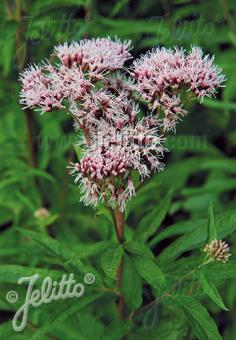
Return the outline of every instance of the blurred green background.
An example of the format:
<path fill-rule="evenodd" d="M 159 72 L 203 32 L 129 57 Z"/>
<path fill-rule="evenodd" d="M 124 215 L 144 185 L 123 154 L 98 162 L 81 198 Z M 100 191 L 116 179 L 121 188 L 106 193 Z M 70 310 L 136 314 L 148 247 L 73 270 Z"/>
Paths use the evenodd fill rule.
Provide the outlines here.
<path fill-rule="evenodd" d="M 166 169 L 163 173 L 156 175 L 154 180 L 157 185 L 133 201 L 128 208 L 127 231 L 132 234 L 140 218 L 160 201 L 163 194 L 170 186 L 175 189 L 174 199 L 169 213 L 162 227 L 183 221 L 192 221 L 189 227 L 192 231 L 199 220 L 206 218 L 208 203 L 213 200 L 216 213 L 235 210 L 236 186 L 236 90 L 236 2 L 232 0 L 201 1 L 175 0 L 154 1 L 150 0 L 131 1 L 127 0 L 111 1 L 61 0 L 0 0 L 0 69 L 1 73 L 0 92 L 0 172 L 1 176 L 0 189 L 0 260 L 2 265 L 21 265 L 50 267 L 50 257 L 41 252 L 18 233 L 17 227 L 34 230 L 42 230 L 70 245 L 89 244 L 107 238 L 111 231 L 102 207 L 97 212 L 79 203 L 79 192 L 66 168 L 69 162 L 76 160 L 76 136 L 73 130 L 71 117 L 61 111 L 42 115 L 30 110 L 23 111 L 19 103 L 19 74 L 28 63 L 37 63 L 46 58 L 54 59 L 51 54 L 54 46 L 59 43 L 93 37 L 117 36 L 122 39 L 133 39 L 133 55 L 136 56 L 157 45 L 168 47 L 181 46 L 187 49 L 194 45 L 201 46 L 206 53 L 215 54 L 215 61 L 222 69 L 227 78 L 226 86 L 217 94 L 216 99 L 207 99 L 201 104 L 193 101 L 189 108 L 190 114 L 177 126 L 177 135 L 168 135 L 167 144 L 170 151 L 165 157 Z M 236 333 L 235 312 L 236 293 L 234 280 L 229 280 L 221 287 L 226 305 L 231 309 L 229 313 L 218 311 L 215 306 L 211 306 L 218 325 L 225 339 L 233 339 Z M 4 296 L 9 287 L 11 280 L 1 279 L 6 277 L 5 267 L 0 267 L 1 288 L 0 293 L 1 322 L 12 318 L 12 309 L 5 302 Z M 159 254 L 176 236 L 160 241 L 159 247 L 154 247 L 154 253 Z M 235 242 L 235 236 L 230 236 L 231 247 Z M 43 207 L 48 210 L 37 210 Z"/>

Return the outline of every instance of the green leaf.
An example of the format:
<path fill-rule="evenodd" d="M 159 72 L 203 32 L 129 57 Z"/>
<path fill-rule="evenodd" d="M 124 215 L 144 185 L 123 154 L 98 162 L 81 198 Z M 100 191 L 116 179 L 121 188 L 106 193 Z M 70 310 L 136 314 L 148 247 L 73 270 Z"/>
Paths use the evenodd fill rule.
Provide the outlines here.
<path fill-rule="evenodd" d="M 119 321 L 121 320 L 117 320 L 113 322 L 107 327 L 107 328 L 105 333 L 102 335 L 102 339 L 105 340 L 119 340 L 123 338 L 131 328 L 132 326 L 132 322 L 127 320 L 123 321 L 125 320 Z"/>
<path fill-rule="evenodd" d="M 39 2 L 37 1 L 33 7 L 33 13 L 35 14 L 47 12 L 53 10 L 60 8 L 65 8 L 69 6 L 73 7 L 74 5 L 76 9 L 76 7 L 85 6 L 87 2 L 87 0 L 57 0 L 56 2 L 53 0 L 49 0 L 46 2 Z"/>
<path fill-rule="evenodd" d="M 80 244 L 73 247 L 73 248 L 78 254 L 78 258 L 81 259 L 96 255 L 102 252 L 109 247 L 114 244 L 114 242 L 105 240 L 107 241 L 100 241 L 93 244 Z"/>
<path fill-rule="evenodd" d="M 164 284 L 165 280 L 164 274 L 161 270 L 157 265 L 154 260 L 147 257 L 142 256 L 138 255 L 132 255 L 130 258 L 134 267 L 135 267 L 138 272 L 143 279 L 153 287 L 159 289 Z"/>
<path fill-rule="evenodd" d="M 68 299 L 63 301 L 59 301 L 59 303 L 51 304 L 51 309 L 49 314 L 48 312 L 48 317 L 47 321 L 39 328 L 35 332 L 31 340 L 42 339 L 44 334 L 50 330 L 58 324 L 60 324 L 65 320 L 67 320 L 70 316 L 75 314 L 81 309 L 85 307 L 101 297 L 101 293 L 97 293 L 93 292 L 92 294 L 83 296 L 80 298 Z M 45 309 L 45 312 L 48 311 L 48 306 L 44 305 Z M 49 307 L 50 309 L 50 304 Z"/>
<path fill-rule="evenodd" d="M 37 169 L 32 168 L 27 171 L 27 176 L 30 177 L 38 177 L 43 178 L 48 181 L 52 183 L 55 183 L 56 181 L 56 179 L 51 175 L 45 171 L 38 169 Z"/>
<path fill-rule="evenodd" d="M 225 306 L 223 302 L 212 278 L 205 273 L 204 274 L 202 273 L 200 277 L 200 283 L 203 290 L 219 307 L 227 311 L 228 311 L 227 307 Z"/>
<path fill-rule="evenodd" d="M 204 220 L 195 220 L 197 221 L 192 220 L 190 221 L 184 221 L 178 222 L 168 227 L 163 230 L 155 237 L 148 243 L 149 247 L 153 247 L 154 246 L 164 239 L 165 239 L 171 236 L 181 235 L 193 230 L 202 225 L 203 221 Z"/>
<path fill-rule="evenodd" d="M 146 339 L 151 340 L 182 340 L 187 338 L 188 329 L 188 325 L 184 319 L 185 318 L 175 317 L 172 313 L 171 318 L 163 319 L 159 320 L 158 315 L 154 315 L 159 313 L 156 305 L 152 308 L 154 309 L 153 314 L 150 321 L 150 325 L 146 325 L 147 321 L 139 328 L 136 327 L 133 331 L 129 339 L 130 340 L 142 340 Z M 144 321 L 147 317 L 146 315 Z"/>
<path fill-rule="evenodd" d="M 124 296 L 124 298 L 127 304 L 131 309 L 131 310 L 135 310 L 141 306 L 142 302 L 142 282 L 141 278 L 139 274 L 132 264 L 132 262 L 129 257 L 126 255 L 124 256 L 123 269 L 123 274 L 122 285 L 121 290 Z"/>
<path fill-rule="evenodd" d="M 28 237 L 37 243 L 42 247 L 46 249 L 52 254 L 55 256 L 60 258 L 66 268 L 69 264 L 70 265 L 77 271 L 83 272 L 87 272 L 85 268 L 83 263 L 78 259 L 78 255 L 72 250 L 61 242 L 49 237 L 42 233 L 38 233 L 31 231 L 18 228 L 18 229 L 21 233 L 27 237 Z"/>
<path fill-rule="evenodd" d="M 64 272 L 60 271 L 45 269 L 47 268 L 38 268 L 36 269 L 32 267 L 29 267 L 17 265 L 0 265 L 0 282 L 15 283 L 22 277 L 27 277 L 32 276 L 39 273 L 39 277 L 37 281 L 38 282 L 40 283 L 46 276 L 50 276 L 52 279 L 56 280 L 60 278 L 61 278 L 64 273 Z"/>
<path fill-rule="evenodd" d="M 12 321 L 6 321 L 8 322 L 4 322 L 0 324 L 0 330 L 1 338 L 4 339 L 13 339 L 15 331 L 14 330 L 12 326 Z M 22 339 L 20 338 L 18 339 L 20 340 Z M 18 336 L 16 337 L 18 338 Z"/>
<path fill-rule="evenodd" d="M 15 32 L 16 32 L 18 23 L 12 20 L 8 20 L 3 23 L 2 21 L 1 24 L 2 28 L 1 41 L 0 46 L 2 51 L 5 53 L 1 55 L 1 62 L 4 76 L 8 76 L 11 70 L 14 56 L 16 53 L 15 49 L 16 51 Z M 4 31 L 4 35 L 3 37 L 3 33 Z"/>
<path fill-rule="evenodd" d="M 210 276 L 215 279 L 220 280 L 232 279 L 236 279 L 236 263 L 232 263 L 234 262 L 231 260 L 230 261 L 226 263 L 218 262 L 214 262 L 207 265 L 207 271 Z"/>
<path fill-rule="evenodd" d="M 213 204 L 211 202 L 208 209 L 208 221 L 207 230 L 208 232 L 207 243 L 211 243 L 210 242 L 217 239 L 217 232 L 215 224 L 213 208 Z"/>
<path fill-rule="evenodd" d="M 186 318 L 188 322 L 189 323 L 193 334 L 197 339 L 202 340 L 207 340 L 209 339 L 204 329 L 193 316 L 189 313 L 184 313 L 186 314 Z"/>
<path fill-rule="evenodd" d="M 182 306 L 187 316 L 190 315 L 193 320 L 198 324 L 196 325 L 200 326 L 204 331 L 206 335 L 206 339 L 218 340 L 222 339 L 221 335 L 220 335 L 216 325 L 214 321 L 209 314 L 206 308 L 200 304 L 197 300 L 192 297 L 188 296 L 181 296 L 177 298 L 177 302 L 178 302 L 180 306 Z M 199 327 L 198 328 L 196 332 L 197 333 L 199 334 Z M 202 340 L 201 337 L 200 340 Z"/>
<path fill-rule="evenodd" d="M 182 195 L 187 197 L 195 195 L 200 195 L 212 193 L 215 194 L 231 190 L 235 188 L 236 188 L 236 182 L 235 178 L 224 178 L 220 179 L 218 178 L 215 180 L 213 180 L 207 183 L 200 187 L 191 187 L 183 189 L 181 192 Z"/>
<path fill-rule="evenodd" d="M 172 245 L 167 246 L 158 257 L 158 263 L 162 265 L 178 257 L 182 253 L 193 249 L 202 247 L 207 241 L 206 222 L 203 221 L 203 224 L 194 230 L 180 237 L 175 241 L 170 244 Z M 220 239 L 224 238 L 231 233 L 236 230 L 236 214 L 234 211 L 230 211 L 215 216 L 215 223 L 217 234 Z"/>
<path fill-rule="evenodd" d="M 36 222 L 41 228 L 45 228 L 51 225 L 57 220 L 58 220 L 59 216 L 58 214 L 51 214 L 47 217 L 43 218 L 38 218 L 37 217 Z"/>
<path fill-rule="evenodd" d="M 231 102 L 227 102 L 216 100 L 209 99 L 205 98 L 203 102 L 203 105 L 211 108 L 222 110 L 231 110 L 235 111 L 236 109 L 236 104 Z"/>
<path fill-rule="evenodd" d="M 234 159 L 230 159 L 223 157 L 219 157 L 215 159 L 210 159 L 203 161 L 200 165 L 200 169 L 205 170 L 217 170 L 228 173 L 232 174 L 236 173 L 236 160 Z"/>
<path fill-rule="evenodd" d="M 147 215 L 142 219 L 138 227 L 138 229 L 135 235 L 136 240 L 144 243 L 147 239 L 155 233 L 160 226 L 166 215 L 169 209 L 171 201 L 172 191 L 169 191 L 166 196 L 162 199 L 159 205 L 155 208 Z"/>
<path fill-rule="evenodd" d="M 154 259 L 154 255 L 153 254 L 149 248 L 143 244 L 139 242 L 134 241 L 124 242 L 124 247 L 127 251 L 128 252 L 132 254 L 145 256 L 150 258 Z"/>
<path fill-rule="evenodd" d="M 122 245 L 118 244 L 117 244 L 112 247 L 108 248 L 104 253 L 101 258 L 101 264 L 102 268 L 108 277 L 115 279 L 117 275 L 117 270 L 122 258 L 123 254 L 123 249 Z"/>

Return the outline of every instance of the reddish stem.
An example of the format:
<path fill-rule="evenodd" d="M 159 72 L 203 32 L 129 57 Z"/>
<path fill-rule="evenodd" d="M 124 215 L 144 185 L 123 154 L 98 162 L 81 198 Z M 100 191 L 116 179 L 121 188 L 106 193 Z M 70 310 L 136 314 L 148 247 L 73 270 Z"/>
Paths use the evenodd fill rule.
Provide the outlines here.
<path fill-rule="evenodd" d="M 126 313 L 126 307 L 124 298 L 121 292 L 123 273 L 123 256 L 117 271 L 117 282 L 118 288 L 120 292 L 118 304 L 118 308 L 119 314 L 121 319 L 125 319 Z M 115 219 L 115 223 L 117 238 L 119 243 L 122 244 L 124 240 L 124 221 L 125 223 L 124 217 L 124 213 L 123 213 L 117 209 L 114 212 Z"/>

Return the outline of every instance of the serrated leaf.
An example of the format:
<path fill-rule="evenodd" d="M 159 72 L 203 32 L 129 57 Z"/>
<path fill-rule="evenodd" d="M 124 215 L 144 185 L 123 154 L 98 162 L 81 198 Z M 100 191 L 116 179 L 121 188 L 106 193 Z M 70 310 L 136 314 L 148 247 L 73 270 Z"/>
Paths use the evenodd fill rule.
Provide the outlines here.
<path fill-rule="evenodd" d="M 227 311 L 228 311 L 227 307 L 225 306 L 217 289 L 214 282 L 211 277 L 206 274 L 207 273 L 202 273 L 200 277 L 200 284 L 205 294 L 206 294 L 221 308 Z"/>
<path fill-rule="evenodd" d="M 135 235 L 135 240 L 136 240 L 140 242 L 144 242 L 157 231 L 165 217 L 169 209 L 169 208 L 171 201 L 172 191 L 170 191 L 161 201 L 158 206 L 154 209 L 142 219 L 138 227 L 138 229 Z"/>
<path fill-rule="evenodd" d="M 132 255 L 130 257 L 132 264 L 138 272 L 142 278 L 154 288 L 161 288 L 165 281 L 165 277 L 163 273 L 159 267 L 157 265 L 154 260 L 147 257 L 145 257 L 138 255 Z"/>
<path fill-rule="evenodd" d="M 104 253 L 101 258 L 101 264 L 102 268 L 108 277 L 115 279 L 117 275 L 117 270 L 122 258 L 123 254 L 123 249 L 122 245 L 118 244 L 117 244 L 112 247 L 108 248 Z"/>
<path fill-rule="evenodd" d="M 127 251 L 128 252 L 132 254 L 145 256 L 150 258 L 154 259 L 154 256 L 150 249 L 145 245 L 139 242 L 135 241 L 124 242 L 124 247 Z"/>
<path fill-rule="evenodd" d="M 188 296 L 181 296 L 177 298 L 176 299 L 180 306 L 182 306 L 186 314 L 191 316 L 197 324 L 199 326 L 204 330 L 207 339 L 221 340 L 222 338 L 220 334 L 214 321 L 209 314 L 206 308 L 200 304 L 197 300 L 192 297 Z M 199 334 L 199 327 L 198 328 L 196 333 Z M 200 340 L 202 340 L 201 337 Z"/>
<path fill-rule="evenodd" d="M 38 233 L 31 231 L 23 229 L 18 228 L 18 229 L 21 233 L 27 237 L 28 237 L 46 249 L 51 253 L 55 255 L 60 258 L 62 262 L 65 266 L 70 265 L 77 271 L 83 272 L 87 272 L 85 268 L 83 263 L 78 259 L 78 255 L 66 245 L 50 237 L 49 237 L 42 233 Z"/>
<path fill-rule="evenodd" d="M 81 259 L 96 255 L 102 252 L 113 244 L 115 243 L 111 241 L 100 241 L 93 244 L 81 244 L 77 245 L 74 247 L 73 248 L 78 254 L 78 258 Z"/>
<path fill-rule="evenodd" d="M 139 274 L 132 264 L 132 262 L 129 257 L 126 254 L 124 257 L 123 268 L 122 285 L 121 290 L 123 294 L 126 303 L 131 309 L 132 310 L 139 308 L 142 303 L 142 282 L 141 278 Z"/>

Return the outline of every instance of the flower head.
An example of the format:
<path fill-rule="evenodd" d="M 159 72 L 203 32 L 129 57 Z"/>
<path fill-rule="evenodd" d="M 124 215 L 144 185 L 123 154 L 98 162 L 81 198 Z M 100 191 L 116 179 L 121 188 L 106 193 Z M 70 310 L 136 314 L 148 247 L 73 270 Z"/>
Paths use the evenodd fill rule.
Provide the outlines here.
<path fill-rule="evenodd" d="M 207 96 L 211 97 L 216 92 L 218 88 L 222 86 L 222 84 L 225 80 L 225 77 L 220 73 L 222 72 L 221 68 L 213 64 L 214 62 L 214 55 L 212 58 L 208 55 L 204 56 L 201 48 L 197 47 L 193 47 L 189 54 L 186 56 L 185 75 L 184 83 L 185 83 L 189 91 L 193 92 L 197 97 L 203 98 Z"/>
<path fill-rule="evenodd" d="M 63 65 L 56 67 L 53 66 L 49 63 L 45 63 L 41 66 L 31 66 L 22 73 L 20 77 L 22 84 L 22 89 L 20 95 L 20 102 L 26 106 L 31 108 L 35 107 L 40 109 L 44 112 L 50 111 L 54 109 L 59 109 L 63 108 L 62 101 L 64 99 L 68 101 L 80 99 L 83 96 L 89 91 L 92 86 L 90 81 L 86 78 L 82 71 L 77 67 L 68 68 Z"/>
<path fill-rule="evenodd" d="M 204 56 L 201 48 L 193 47 L 189 54 L 183 49 L 167 49 L 158 47 L 151 52 L 146 54 L 139 59 L 134 61 L 133 66 L 133 75 L 137 82 L 137 86 L 138 90 L 149 103 L 153 110 L 157 110 L 158 116 L 162 111 L 164 115 L 163 125 L 165 130 L 175 129 L 175 124 L 179 117 L 184 115 L 188 112 L 183 109 L 179 95 L 183 89 L 187 94 L 191 92 L 202 99 L 206 96 L 212 96 L 225 80 L 225 78 L 221 73 L 221 69 L 217 66 L 213 65 L 214 57 L 210 58 L 208 55 Z"/>
<path fill-rule="evenodd" d="M 209 257 L 211 259 L 214 261 L 221 261 L 224 263 L 228 260 L 231 255 L 229 252 L 230 251 L 229 247 L 227 243 L 221 240 L 214 240 L 209 244 L 208 244 L 205 246 L 204 251 Z"/>
<path fill-rule="evenodd" d="M 119 207 L 123 211 L 128 200 L 135 195 L 135 189 L 132 178 L 132 173 L 135 169 L 140 174 L 141 178 L 147 177 L 152 173 L 162 170 L 164 166 L 160 159 L 162 158 L 164 150 L 162 145 L 163 139 L 157 135 L 157 128 L 152 120 L 148 117 L 134 124 L 128 123 L 120 129 L 104 120 L 100 120 L 96 129 L 91 138 L 91 144 L 86 146 L 85 156 L 77 164 L 72 164 L 70 173 L 75 176 L 75 182 L 78 182 L 83 193 L 82 200 L 85 204 L 91 204 L 96 205 L 99 200 L 104 201 L 112 207 Z M 150 124 L 155 125 L 150 128 Z M 81 143 L 86 145 L 85 141 Z"/>
<path fill-rule="evenodd" d="M 40 219 L 44 219 L 50 216 L 50 213 L 46 208 L 42 207 L 38 209 L 34 212 L 34 217 Z"/>
<path fill-rule="evenodd" d="M 98 39 L 82 40 L 78 43 L 74 42 L 68 45 L 67 43 L 55 47 L 56 54 L 61 61 L 65 66 L 70 66 L 74 63 L 80 65 L 83 70 L 89 70 L 90 72 L 94 72 L 113 71 L 122 68 L 126 60 L 131 59 L 131 54 L 129 53 L 130 47 L 130 41 L 126 41 L 122 42 L 118 39 L 112 42 L 111 38 L 96 38 Z"/>
<path fill-rule="evenodd" d="M 53 109 L 59 109 L 62 107 L 62 103 L 61 103 L 63 95 L 61 89 L 55 89 L 53 80 L 49 75 L 45 73 L 43 67 L 34 66 L 30 66 L 21 74 L 20 79 L 22 83 L 22 89 L 20 95 L 20 103 L 27 107 L 38 107 L 44 112 L 50 111 Z"/>
<path fill-rule="evenodd" d="M 79 184 L 82 194 L 83 203 L 96 206 L 99 201 L 104 201 L 109 207 L 118 207 L 123 211 L 128 200 L 135 195 L 135 187 L 137 180 L 141 181 L 156 172 L 165 169 L 162 160 L 165 149 L 163 145 L 164 139 L 159 131 L 175 130 L 176 123 L 188 113 L 183 106 L 183 94 L 191 93 L 200 98 L 213 95 L 225 80 L 220 68 L 213 64 L 214 59 L 203 55 L 202 49 L 193 47 L 190 53 L 181 48 L 168 49 L 159 47 L 147 53 L 133 63 L 130 71 L 124 68 L 124 63 L 131 58 L 130 49 L 130 41 L 122 42 L 118 39 L 113 40 L 109 38 L 86 39 L 78 42 L 66 43 L 55 47 L 55 53 L 61 62 L 53 65 L 48 61 L 38 66 L 32 65 L 22 73 L 20 79 L 22 83 L 21 97 L 20 102 L 26 107 L 39 109 L 43 112 L 64 108 L 73 116 L 75 130 L 83 130 L 83 138 L 80 134 L 80 146 L 83 151 L 82 158 L 76 163 L 71 165 L 71 172 L 75 177 L 75 182 Z M 219 256 L 218 252 L 215 257 Z"/>
<path fill-rule="evenodd" d="M 118 206 L 122 209 L 124 209 L 124 203 L 121 201 L 119 205 L 118 199 L 122 185 L 127 181 L 127 175 L 131 167 L 130 161 L 125 156 L 122 152 L 114 152 L 109 150 L 102 150 L 100 147 L 96 152 L 92 152 L 75 164 L 71 164 L 71 174 L 75 176 L 75 182 L 79 182 L 83 194 L 82 201 L 86 204 L 91 204 L 96 205 L 99 200 L 106 201 L 108 205 L 114 206 Z M 126 200 L 127 202 L 128 196 Z"/>

